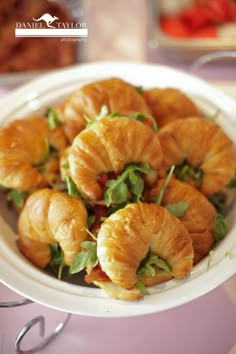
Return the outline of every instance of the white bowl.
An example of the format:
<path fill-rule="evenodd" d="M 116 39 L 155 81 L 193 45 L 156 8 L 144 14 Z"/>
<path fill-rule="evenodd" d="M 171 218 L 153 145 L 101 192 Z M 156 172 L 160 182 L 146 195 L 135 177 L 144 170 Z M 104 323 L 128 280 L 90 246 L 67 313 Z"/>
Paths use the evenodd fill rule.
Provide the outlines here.
<path fill-rule="evenodd" d="M 16 242 L 17 236 L 11 227 L 15 222 L 12 217 L 12 213 L 7 209 L 3 195 L 1 195 L 0 214 L 0 280 L 6 285 L 18 293 L 43 305 L 67 312 L 83 315 L 106 317 L 123 317 L 154 313 L 175 307 L 197 298 L 218 286 L 235 274 L 236 270 L 236 241 L 235 206 L 231 209 L 227 217 L 229 232 L 225 239 L 220 243 L 211 256 L 209 267 L 209 257 L 207 257 L 194 267 L 189 277 L 181 281 L 172 280 L 162 285 L 150 287 L 149 292 L 142 300 L 134 302 L 126 302 L 109 298 L 102 290 L 81 285 L 71 284 L 57 279 L 38 269 L 24 258 L 17 248 Z M 217 109 L 221 111 L 219 122 L 231 138 L 235 140 L 236 125 L 236 103 L 230 98 L 205 82 L 191 75 L 168 67 L 148 64 L 111 62 L 81 65 L 57 71 L 42 77 L 14 91 L 0 102 L 1 124 L 5 124 L 14 119 L 23 117 L 31 114 L 45 112 L 46 108 L 58 102 L 75 89 L 89 82 L 106 78 L 119 77 L 135 85 L 141 85 L 145 88 L 152 87 L 175 87 L 184 91 L 195 100 L 200 107 L 209 114 Z"/>

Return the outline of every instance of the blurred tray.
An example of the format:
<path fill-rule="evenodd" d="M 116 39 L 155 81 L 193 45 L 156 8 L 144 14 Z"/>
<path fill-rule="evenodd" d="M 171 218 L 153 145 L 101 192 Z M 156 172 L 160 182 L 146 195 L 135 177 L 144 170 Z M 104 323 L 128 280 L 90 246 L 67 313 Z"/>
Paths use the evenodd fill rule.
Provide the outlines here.
<path fill-rule="evenodd" d="M 64 69 L 62 65 L 54 68 L 46 69 L 40 69 L 20 71 L 12 71 L 0 72 L 0 97 L 9 91 L 35 78 L 40 75 L 60 69 Z M 74 19 L 85 22 L 85 9 L 84 0 L 48 0 L 48 3 L 56 3 L 66 10 L 66 12 Z M 85 53 L 84 42 L 72 40 L 75 46 L 74 63 L 71 65 L 76 65 L 81 62 L 83 62 L 85 57 Z M 40 37 L 38 40 L 40 41 Z"/>
<path fill-rule="evenodd" d="M 184 59 L 188 59 L 193 60 L 196 56 L 200 56 L 210 52 L 217 51 L 229 51 L 236 50 L 236 23 L 225 24 L 218 29 L 219 36 L 216 38 L 179 38 L 171 36 L 165 33 L 162 29 L 160 25 L 160 18 L 162 14 L 162 9 L 164 0 L 150 0 L 150 18 L 151 26 L 150 30 L 151 34 L 151 47 L 160 49 L 168 54 L 173 54 L 175 58 Z M 181 0 L 179 2 L 181 6 Z"/>

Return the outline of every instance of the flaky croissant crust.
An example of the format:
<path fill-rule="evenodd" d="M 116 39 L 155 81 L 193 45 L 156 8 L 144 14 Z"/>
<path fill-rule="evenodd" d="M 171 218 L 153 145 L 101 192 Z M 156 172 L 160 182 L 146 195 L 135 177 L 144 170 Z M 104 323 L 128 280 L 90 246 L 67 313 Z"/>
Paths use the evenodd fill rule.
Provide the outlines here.
<path fill-rule="evenodd" d="M 184 277 L 190 272 L 192 267 L 193 253 L 192 241 L 184 225 L 164 208 L 155 204 L 138 203 L 140 204 L 130 204 L 116 212 L 106 219 L 100 228 L 97 239 L 97 254 L 102 270 L 106 273 L 113 283 L 118 285 L 126 289 L 132 289 L 135 285 L 137 281 L 137 269 L 149 250 L 163 259 L 172 267 L 172 276 L 179 279 Z"/>
<path fill-rule="evenodd" d="M 145 90 L 143 96 L 150 109 L 152 114 L 156 120 L 159 128 L 172 121 L 179 118 L 184 118 L 198 115 L 199 111 L 195 104 L 185 93 L 178 89 L 174 88 L 154 88 Z"/>
<path fill-rule="evenodd" d="M 162 151 L 156 133 L 149 127 L 134 119 L 123 117 L 106 117 L 94 123 L 90 128 L 89 128 L 80 133 L 75 139 L 69 151 L 68 157 L 70 172 L 71 176 L 80 191 L 91 199 L 99 200 L 102 196 L 102 189 L 98 182 L 98 176 L 102 173 L 113 171 L 117 173 L 121 172 L 127 164 L 132 162 L 137 163 L 148 163 L 152 171 L 157 173 L 159 167 L 162 161 Z"/>
<path fill-rule="evenodd" d="M 213 227 L 217 212 L 214 207 L 204 195 L 193 187 L 174 178 L 172 178 L 167 187 L 163 196 L 162 205 L 165 206 L 168 204 L 174 204 L 181 201 L 185 201 L 188 206 L 184 214 L 180 218 L 180 219 L 188 230 L 193 242 L 194 254 L 194 264 L 197 262 L 210 252 L 214 242 L 214 234 Z M 164 179 L 160 179 L 155 184 L 151 190 L 147 194 L 147 199 L 152 200 L 152 198 L 158 196 L 162 188 L 165 181 Z"/>
<path fill-rule="evenodd" d="M 29 248 L 26 245 L 32 240 L 44 244 L 46 248 L 51 244 L 58 242 L 64 252 L 65 264 L 70 265 L 72 259 L 76 253 L 80 251 L 80 243 L 88 237 L 86 230 L 87 226 L 87 212 L 83 202 L 79 198 L 75 198 L 64 193 L 48 189 L 42 189 L 42 190 L 32 193 L 27 200 L 19 216 L 18 222 L 19 238 L 19 246 L 23 253 L 28 249 L 28 254 L 25 255 L 33 262 L 37 264 L 37 253 L 34 254 L 33 249 L 29 255 Z"/>
<path fill-rule="evenodd" d="M 71 142 L 78 133 L 85 128 L 86 124 L 85 116 L 89 117 L 91 120 L 95 120 L 96 116 L 98 116 L 101 110 L 102 106 L 107 106 L 109 112 L 116 112 L 114 111 L 123 112 L 129 110 L 138 112 L 151 113 L 144 99 L 133 86 L 125 81 L 118 78 L 111 78 L 109 79 L 93 82 L 82 87 L 74 92 L 58 110 L 60 119 L 64 124 L 65 131 Z"/>
<path fill-rule="evenodd" d="M 45 162 L 49 154 L 49 146 L 52 146 L 59 150 L 64 149 L 68 144 L 65 136 L 63 130 L 59 127 L 53 130 L 50 129 L 47 119 L 44 117 L 32 117 L 25 119 L 19 119 L 12 122 L 0 130 L 0 184 L 8 188 L 16 188 L 16 189 L 29 191 L 35 188 L 42 188 L 48 185 L 48 181 L 46 177 L 37 167 L 41 164 Z"/>
<path fill-rule="evenodd" d="M 200 185 L 200 189 L 205 195 L 209 196 L 222 190 L 229 182 L 235 173 L 236 167 L 236 155 L 232 141 L 218 124 L 200 117 L 190 117 L 187 119 L 179 119 L 168 124 L 161 128 L 158 135 L 163 152 L 163 166 L 166 171 L 173 165 L 180 165 L 186 161 L 190 166 L 203 170 L 203 180 Z"/>

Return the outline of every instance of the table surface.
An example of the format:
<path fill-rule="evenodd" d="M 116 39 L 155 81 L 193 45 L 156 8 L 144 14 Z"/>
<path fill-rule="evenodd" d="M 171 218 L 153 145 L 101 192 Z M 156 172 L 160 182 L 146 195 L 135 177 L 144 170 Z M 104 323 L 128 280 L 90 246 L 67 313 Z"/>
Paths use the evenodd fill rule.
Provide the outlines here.
<path fill-rule="evenodd" d="M 174 309 L 150 315 L 127 318 L 110 319 L 73 315 L 61 334 L 48 346 L 39 353 L 46 354 L 56 353 L 85 354 L 141 354 L 145 353 L 178 354 L 236 354 L 236 275 L 223 285 L 198 299 Z M 25 324 L 37 315 L 44 315 L 46 323 L 45 335 L 49 335 L 65 315 L 61 312 L 35 303 L 12 309 L 4 308 L 0 309 L 0 354 L 15 354 L 14 344 L 16 336 Z M 38 326 L 35 326 L 25 338 L 22 347 L 28 349 L 36 345 L 40 340 Z M 0 301 L 15 301 L 21 297 L 0 283 Z M 236 77 L 235 81 L 227 82 L 220 81 L 214 83 L 227 93 L 236 97 Z M 7 90 L 0 83 L 0 96 L 6 94 Z"/>

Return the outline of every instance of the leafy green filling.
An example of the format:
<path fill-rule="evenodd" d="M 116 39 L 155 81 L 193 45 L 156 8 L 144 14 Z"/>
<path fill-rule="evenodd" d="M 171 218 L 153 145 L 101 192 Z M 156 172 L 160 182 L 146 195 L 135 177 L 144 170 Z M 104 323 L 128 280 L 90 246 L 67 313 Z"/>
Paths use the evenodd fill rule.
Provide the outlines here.
<path fill-rule="evenodd" d="M 91 241 L 82 241 L 81 246 L 84 250 L 76 254 L 73 259 L 71 263 L 69 272 L 72 274 L 78 273 L 84 269 L 90 264 L 93 268 L 94 267 L 98 264 L 97 251 L 97 242 Z"/>
<path fill-rule="evenodd" d="M 171 274 L 172 270 L 169 264 L 164 260 L 155 254 L 150 251 L 149 251 L 147 255 L 142 261 L 140 264 L 139 268 L 137 270 L 137 275 L 143 276 L 141 275 L 150 276 L 155 276 L 156 273 L 161 270 L 162 271 L 164 271 Z"/>
<path fill-rule="evenodd" d="M 236 188 L 236 177 L 233 177 L 230 181 L 227 187 L 229 188 L 233 188 L 231 189 Z"/>
<path fill-rule="evenodd" d="M 64 253 L 59 244 L 60 243 L 57 243 L 50 245 L 51 253 L 51 260 L 49 265 L 54 274 L 56 274 L 59 280 L 60 279 L 61 279 L 62 272 L 65 266 L 64 257 Z"/>
<path fill-rule="evenodd" d="M 143 86 L 139 85 L 141 86 L 134 86 L 135 89 L 137 93 L 140 93 L 138 94 L 143 95 L 144 91 Z"/>
<path fill-rule="evenodd" d="M 125 203 L 129 196 L 129 193 L 131 193 L 133 201 L 136 202 L 140 202 L 141 200 L 144 187 L 144 183 L 142 178 L 140 174 L 142 173 L 147 174 L 150 172 L 150 168 L 149 164 L 145 163 L 139 164 L 131 164 L 127 165 L 121 174 L 116 177 L 118 178 L 107 181 L 105 185 L 107 188 L 104 194 L 105 202 L 108 208 L 112 203 L 119 204 Z"/>
<path fill-rule="evenodd" d="M 181 165 L 176 167 L 175 174 L 177 178 L 181 181 L 186 181 L 186 178 L 189 177 L 193 179 L 202 183 L 204 175 L 203 170 L 199 169 L 200 168 L 195 168 L 187 164 L 189 163 L 185 162 Z"/>
<path fill-rule="evenodd" d="M 158 196 L 157 197 L 153 197 L 152 200 L 154 202 L 159 205 L 161 205 L 164 194 L 168 186 L 170 180 L 174 172 L 175 168 L 174 164 L 173 166 L 171 166 L 170 170 L 163 184 Z"/>
<path fill-rule="evenodd" d="M 62 123 L 59 119 L 57 111 L 56 112 L 55 108 L 50 108 L 46 111 L 45 115 L 48 119 L 49 127 L 52 131 L 53 130 L 58 126 L 62 125 Z"/>
<path fill-rule="evenodd" d="M 66 180 L 67 191 L 69 195 L 74 196 L 80 196 L 81 198 L 81 194 L 72 178 L 70 177 L 72 176 L 66 176 L 65 180 Z"/>
<path fill-rule="evenodd" d="M 144 294 L 146 293 L 146 288 L 143 282 L 142 277 L 143 276 L 149 276 L 154 277 L 157 272 L 164 271 L 168 273 L 169 273 L 173 272 L 169 264 L 164 260 L 155 254 L 150 251 L 149 251 L 146 256 L 141 262 L 136 272 L 138 278 L 135 287 L 139 290 Z"/>
<path fill-rule="evenodd" d="M 180 218 L 181 217 L 183 216 L 188 207 L 189 206 L 187 202 L 183 200 L 181 200 L 175 203 L 172 203 L 165 205 L 165 208 L 176 217 Z M 159 205 L 161 205 L 163 198 L 163 197 L 168 186 L 170 180 L 174 172 L 175 168 L 175 166 L 173 165 L 170 170 L 163 184 L 158 196 L 151 199 L 154 202 Z"/>
<path fill-rule="evenodd" d="M 154 118 L 154 117 L 149 114 L 140 112 L 136 112 L 127 114 L 120 112 L 113 112 L 108 115 L 111 117 L 117 117 L 121 116 L 123 117 L 127 117 L 138 120 L 139 121 L 144 122 L 148 119 L 150 120 L 152 124 L 152 130 L 153 128 L 154 132 L 157 132 L 158 130 L 157 124 Z"/>
<path fill-rule="evenodd" d="M 14 202 L 17 206 L 21 208 L 24 204 L 25 199 L 28 194 L 26 191 L 20 191 L 16 189 L 11 189 L 7 194 L 7 201 L 12 202 Z"/>
<path fill-rule="evenodd" d="M 183 216 L 188 208 L 188 203 L 185 201 L 183 200 L 178 201 L 180 202 L 165 205 L 165 208 L 176 217 L 179 218 Z"/>
<path fill-rule="evenodd" d="M 226 235 L 228 231 L 228 228 L 226 222 L 224 218 L 221 214 L 217 214 L 216 218 L 213 225 L 215 241 L 217 242 L 223 239 Z"/>

